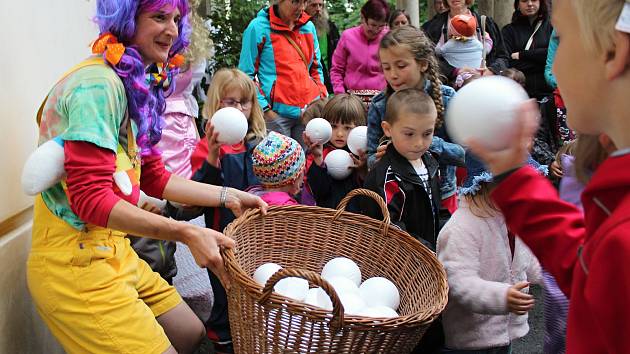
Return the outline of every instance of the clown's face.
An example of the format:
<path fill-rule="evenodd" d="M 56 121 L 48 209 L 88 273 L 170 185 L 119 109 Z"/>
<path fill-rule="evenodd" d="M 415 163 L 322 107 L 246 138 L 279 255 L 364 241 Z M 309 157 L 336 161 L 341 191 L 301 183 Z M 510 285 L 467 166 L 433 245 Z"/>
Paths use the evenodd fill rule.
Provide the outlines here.
<path fill-rule="evenodd" d="M 136 22 L 136 32 L 131 40 L 131 44 L 136 47 L 143 59 L 144 64 L 147 65 L 154 63 L 166 62 L 172 45 L 178 37 L 178 27 L 181 17 L 179 10 L 170 6 L 166 6 L 156 11 L 148 11 L 140 13 Z"/>

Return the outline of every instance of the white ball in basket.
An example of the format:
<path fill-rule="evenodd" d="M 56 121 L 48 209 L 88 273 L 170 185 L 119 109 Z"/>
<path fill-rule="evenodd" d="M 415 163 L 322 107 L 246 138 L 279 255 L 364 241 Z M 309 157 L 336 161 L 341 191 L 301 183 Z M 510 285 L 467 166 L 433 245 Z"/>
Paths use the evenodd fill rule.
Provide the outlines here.
<path fill-rule="evenodd" d="M 398 290 L 394 283 L 387 279 L 382 277 L 373 277 L 364 281 L 359 288 L 360 295 L 369 307 L 384 306 L 391 308 L 393 310 L 397 310 L 400 303 L 400 295 Z"/>
<path fill-rule="evenodd" d="M 304 301 L 305 298 L 309 289 L 309 285 L 307 280 L 301 278 L 295 277 L 288 277 L 278 281 L 274 287 L 274 291 L 281 295 L 288 297 L 297 301 Z"/>
<path fill-rule="evenodd" d="M 218 132 L 218 142 L 222 144 L 232 145 L 241 142 L 245 137 L 247 133 L 248 127 L 247 119 L 241 111 L 232 107 L 226 107 L 216 111 L 212 117 L 211 122 L 215 132 Z"/>
<path fill-rule="evenodd" d="M 264 287 L 268 279 L 275 273 L 282 268 L 280 265 L 273 263 L 265 263 L 257 268 L 254 273 L 253 278 L 255 282 Z"/>
<path fill-rule="evenodd" d="M 352 172 L 351 166 L 353 166 L 354 162 L 348 152 L 339 148 L 328 153 L 324 161 L 325 162 L 328 174 L 333 178 L 338 180 L 342 180 L 348 177 Z"/>
<path fill-rule="evenodd" d="M 334 289 L 338 296 L 340 298 L 346 294 L 352 294 L 359 295 L 359 289 L 353 281 L 347 278 L 339 276 L 334 276 L 329 278 L 325 278 Z"/>
<path fill-rule="evenodd" d="M 329 297 L 323 289 L 319 287 L 315 288 L 308 289 L 304 302 L 307 304 L 315 306 L 330 311 L 332 310 L 332 303 Z"/>
<path fill-rule="evenodd" d="M 322 118 L 314 118 L 308 122 L 305 128 L 305 132 L 307 136 L 308 136 L 312 143 L 320 144 L 324 144 L 331 140 L 332 132 L 332 128 L 329 122 Z"/>
<path fill-rule="evenodd" d="M 351 130 L 349 134 L 347 139 L 347 143 L 348 147 L 353 154 L 359 156 L 361 151 L 366 153 L 367 147 L 367 126 L 357 126 Z"/>
<path fill-rule="evenodd" d="M 350 280 L 358 287 L 361 282 L 361 273 L 360 269 L 356 263 L 350 259 L 345 257 L 338 257 L 332 259 L 326 263 L 322 270 L 321 274 L 324 279 L 329 281 L 334 277 L 342 277 L 346 278 Z"/>
<path fill-rule="evenodd" d="M 446 113 L 446 121 L 449 134 L 459 143 L 463 144 L 469 139 L 473 138 L 486 147 L 493 150 L 500 150 L 507 147 L 515 138 L 517 123 L 516 116 L 518 107 L 529 98 L 526 92 L 518 83 L 508 78 L 499 76 L 492 76 L 478 79 L 461 88 L 449 103 Z"/>
<path fill-rule="evenodd" d="M 385 318 L 390 318 L 399 317 L 399 314 L 394 310 L 386 306 L 376 306 L 372 307 L 367 307 L 362 310 L 358 315 L 368 317 Z"/>
<path fill-rule="evenodd" d="M 358 295 L 354 293 L 346 293 L 339 296 L 341 302 L 344 308 L 344 314 L 353 315 L 359 315 L 365 309 L 366 305 L 362 298 Z"/>

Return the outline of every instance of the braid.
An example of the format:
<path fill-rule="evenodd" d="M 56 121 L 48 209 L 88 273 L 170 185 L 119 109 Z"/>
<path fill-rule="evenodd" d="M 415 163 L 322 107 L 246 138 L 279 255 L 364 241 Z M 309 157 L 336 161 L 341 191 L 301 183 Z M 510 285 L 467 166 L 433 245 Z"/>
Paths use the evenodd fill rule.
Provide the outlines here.
<path fill-rule="evenodd" d="M 435 129 L 440 128 L 443 124 L 445 108 L 444 108 L 442 92 L 441 87 L 442 85 L 437 69 L 436 70 L 437 65 L 434 61 L 430 60 L 427 72 L 432 89 L 430 94 L 433 100 L 437 110 L 438 116 L 436 122 Z"/>

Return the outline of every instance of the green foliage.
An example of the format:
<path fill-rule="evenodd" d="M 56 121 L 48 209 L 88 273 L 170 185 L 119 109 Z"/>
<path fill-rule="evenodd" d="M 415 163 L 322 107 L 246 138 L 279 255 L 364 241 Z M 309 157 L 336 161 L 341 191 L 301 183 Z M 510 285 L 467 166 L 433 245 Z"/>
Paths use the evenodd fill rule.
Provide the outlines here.
<path fill-rule="evenodd" d="M 212 28 L 211 33 L 211 37 L 214 43 L 215 51 L 214 57 L 210 65 L 210 72 L 213 72 L 220 68 L 238 66 L 239 59 L 242 41 L 242 35 L 250 21 L 254 19 L 260 9 L 268 6 L 268 0 L 216 0 L 212 2 L 209 18 Z"/>

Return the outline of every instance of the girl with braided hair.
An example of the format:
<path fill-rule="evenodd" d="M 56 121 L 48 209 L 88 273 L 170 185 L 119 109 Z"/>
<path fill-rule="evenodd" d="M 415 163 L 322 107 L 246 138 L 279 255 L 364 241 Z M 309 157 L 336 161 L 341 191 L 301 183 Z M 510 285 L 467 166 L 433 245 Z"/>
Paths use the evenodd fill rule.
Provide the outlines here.
<path fill-rule="evenodd" d="M 212 270 L 223 280 L 227 279 L 219 251 L 221 247 L 233 247 L 233 242 L 219 232 L 165 218 L 136 207 L 141 189 L 148 195 L 191 205 L 228 207 L 238 214 L 248 207 L 266 208 L 266 204 L 259 198 L 237 190 L 193 182 L 170 174 L 165 169 L 155 144 L 160 140 L 165 99 L 174 85 L 169 85 L 183 60 L 179 54 L 186 48 L 190 31 L 188 6 L 186 0 L 97 0 L 95 21 L 101 34 L 92 47 L 93 56 L 73 68 L 55 84 L 39 110 L 40 144 L 51 140 L 63 146 L 65 177 L 38 195 L 35 201 L 32 245 L 27 266 L 28 287 L 41 317 L 68 353 L 191 353 L 205 335 L 203 325 L 173 288 L 136 255 L 126 238 L 128 233 L 159 239 L 184 242 L 190 249 L 198 265 Z"/>
<path fill-rule="evenodd" d="M 421 30 L 410 26 L 405 26 L 394 29 L 384 36 L 380 44 L 379 57 L 387 83 L 387 89 L 376 96 L 368 112 L 368 167 L 371 168 L 374 164 L 386 151 L 386 145 L 381 140 L 383 133 L 381 125 L 386 113 L 386 105 L 389 98 L 393 93 L 407 88 L 416 88 L 424 91 L 432 98 L 438 113 L 435 128 L 435 134 L 429 151 L 436 156 L 440 165 L 441 180 L 440 185 L 441 202 L 445 206 L 440 212 L 442 225 L 445 220 L 456 208 L 456 187 L 455 166 L 464 166 L 464 151 L 461 146 L 451 143 L 444 126 L 443 119 L 446 107 L 450 99 L 456 93 L 453 89 L 442 84 L 439 77 L 439 67 L 432 42 L 424 34 Z"/>

